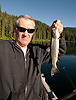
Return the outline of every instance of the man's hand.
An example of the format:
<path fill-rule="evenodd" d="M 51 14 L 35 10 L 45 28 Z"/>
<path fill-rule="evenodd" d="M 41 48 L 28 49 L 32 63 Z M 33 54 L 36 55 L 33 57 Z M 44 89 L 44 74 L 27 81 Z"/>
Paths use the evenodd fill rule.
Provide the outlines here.
<path fill-rule="evenodd" d="M 57 27 L 60 34 L 63 32 L 63 25 L 62 25 L 60 20 L 55 20 L 51 26 L 50 29 L 52 32 L 52 28 L 56 28 Z"/>

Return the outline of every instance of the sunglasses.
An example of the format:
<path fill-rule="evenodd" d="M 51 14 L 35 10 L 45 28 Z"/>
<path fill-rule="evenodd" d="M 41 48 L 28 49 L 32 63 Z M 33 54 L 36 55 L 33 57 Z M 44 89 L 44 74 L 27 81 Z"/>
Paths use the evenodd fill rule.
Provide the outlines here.
<path fill-rule="evenodd" d="M 25 32 L 27 29 L 28 33 L 32 33 L 36 30 L 34 29 L 28 29 L 21 27 L 17 26 L 19 27 L 17 27 L 18 31 L 23 32 Z"/>

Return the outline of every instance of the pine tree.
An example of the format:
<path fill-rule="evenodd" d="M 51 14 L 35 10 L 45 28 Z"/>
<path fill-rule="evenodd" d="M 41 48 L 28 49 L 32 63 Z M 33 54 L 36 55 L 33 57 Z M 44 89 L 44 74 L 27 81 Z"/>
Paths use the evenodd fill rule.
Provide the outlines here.
<path fill-rule="evenodd" d="M 2 17 L 2 38 L 4 38 L 5 26 L 5 17 L 3 12 Z"/>

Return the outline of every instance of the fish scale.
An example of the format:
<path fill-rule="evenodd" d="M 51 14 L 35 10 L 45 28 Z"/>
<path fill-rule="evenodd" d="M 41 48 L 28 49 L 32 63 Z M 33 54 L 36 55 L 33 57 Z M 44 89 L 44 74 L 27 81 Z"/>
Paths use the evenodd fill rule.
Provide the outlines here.
<path fill-rule="evenodd" d="M 58 28 L 53 28 L 52 30 L 53 34 L 52 32 L 52 37 L 51 41 L 52 39 L 51 44 L 51 56 L 52 62 L 51 75 L 52 76 L 56 73 L 60 72 L 59 71 L 56 64 L 58 59 L 59 45 L 59 35 Z"/>

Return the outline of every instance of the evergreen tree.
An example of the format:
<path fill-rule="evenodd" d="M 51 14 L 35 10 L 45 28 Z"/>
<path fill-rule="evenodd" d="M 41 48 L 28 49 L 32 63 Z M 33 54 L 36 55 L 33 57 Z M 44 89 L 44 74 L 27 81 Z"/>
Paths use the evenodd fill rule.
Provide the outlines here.
<path fill-rule="evenodd" d="M 13 15 L 8 15 L 6 11 L 5 12 L 1 12 L 1 3 L 0 6 L 0 37 L 4 38 L 4 36 L 10 38 L 11 37 L 15 38 L 15 34 L 16 35 L 14 32 L 14 26 L 15 22 L 18 17 Z M 51 36 L 50 27 L 44 23 L 41 22 L 37 20 L 35 20 L 36 25 L 34 34 L 32 40 L 32 41 L 39 40 L 39 41 L 42 40 L 50 40 L 51 38 Z M 62 33 L 63 38 L 64 37 L 66 41 L 76 41 L 76 28 L 69 27 L 65 27 L 63 32 Z"/>
<path fill-rule="evenodd" d="M 2 17 L 2 38 L 4 38 L 5 26 L 5 17 L 3 12 Z"/>

